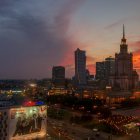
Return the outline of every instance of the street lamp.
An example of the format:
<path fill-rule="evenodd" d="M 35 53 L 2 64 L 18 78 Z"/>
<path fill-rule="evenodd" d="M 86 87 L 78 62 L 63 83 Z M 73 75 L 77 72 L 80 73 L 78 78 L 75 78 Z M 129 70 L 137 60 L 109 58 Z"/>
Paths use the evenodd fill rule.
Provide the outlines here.
<path fill-rule="evenodd" d="M 33 88 L 37 86 L 36 84 L 32 83 L 31 82 L 30 87 L 32 87 Z"/>

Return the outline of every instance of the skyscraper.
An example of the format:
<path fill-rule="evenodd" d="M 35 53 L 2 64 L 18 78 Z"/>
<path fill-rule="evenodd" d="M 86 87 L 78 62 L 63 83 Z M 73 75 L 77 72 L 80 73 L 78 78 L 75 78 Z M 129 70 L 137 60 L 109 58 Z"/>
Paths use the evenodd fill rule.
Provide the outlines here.
<path fill-rule="evenodd" d="M 85 85 L 86 83 L 86 52 L 82 50 L 81 50 L 78 48 L 75 52 L 75 78 L 77 82 L 78 85 Z"/>
<path fill-rule="evenodd" d="M 109 82 L 108 79 L 109 81 L 109 76 L 113 74 L 114 74 L 115 66 L 115 59 L 111 57 L 109 57 L 105 59 L 105 61 L 100 62 L 96 62 L 96 79 L 101 80 L 106 80 L 107 84 Z"/>
<path fill-rule="evenodd" d="M 105 80 L 105 65 L 104 61 L 102 62 L 96 62 L 96 79 L 99 80 Z"/>
<path fill-rule="evenodd" d="M 105 80 L 109 82 L 109 78 L 111 74 L 112 76 L 115 72 L 115 59 L 111 57 L 107 57 L 105 60 L 104 64 L 105 66 Z"/>
<path fill-rule="evenodd" d="M 120 52 L 115 54 L 115 74 L 110 77 L 110 84 L 113 88 L 118 90 L 118 89 L 122 91 L 128 91 L 133 89 L 137 87 L 138 81 L 138 76 L 137 72 L 133 69 L 133 54 L 128 52 L 128 45 L 126 44 L 125 31 L 124 24 L 123 26 L 123 36 L 121 40 L 120 48 Z"/>
<path fill-rule="evenodd" d="M 65 68 L 61 66 L 54 66 L 52 69 L 52 80 L 54 85 L 57 86 L 64 86 L 65 84 Z"/>

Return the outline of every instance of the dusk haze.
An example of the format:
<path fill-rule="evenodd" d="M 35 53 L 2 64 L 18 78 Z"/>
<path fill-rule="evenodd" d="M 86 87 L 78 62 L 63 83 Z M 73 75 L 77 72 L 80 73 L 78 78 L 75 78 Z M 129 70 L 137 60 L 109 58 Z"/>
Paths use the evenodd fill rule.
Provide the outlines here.
<path fill-rule="evenodd" d="M 1 66 L 0 75 L 0 79 L 13 79 L 38 78 L 51 77 L 51 70 L 53 66 L 58 65 L 66 66 L 66 76 L 70 77 L 74 75 L 74 56 L 73 52 L 78 48 L 87 51 L 87 66 L 90 70 L 91 73 L 95 74 L 95 63 L 102 60 L 108 56 L 114 56 L 115 52 L 119 52 L 119 46 L 122 35 L 122 27 L 125 23 L 127 41 L 130 51 L 134 53 L 134 66 L 139 72 L 139 60 L 140 32 L 139 28 L 140 20 L 140 0 L 119 0 L 115 1 L 109 0 L 73 0 L 62 0 L 58 1 L 50 0 L 40 0 L 42 1 L 34 0 L 2 0 L 0 3 L 0 59 Z"/>
<path fill-rule="evenodd" d="M 0 140 L 140 140 L 140 0 L 0 0 Z"/>

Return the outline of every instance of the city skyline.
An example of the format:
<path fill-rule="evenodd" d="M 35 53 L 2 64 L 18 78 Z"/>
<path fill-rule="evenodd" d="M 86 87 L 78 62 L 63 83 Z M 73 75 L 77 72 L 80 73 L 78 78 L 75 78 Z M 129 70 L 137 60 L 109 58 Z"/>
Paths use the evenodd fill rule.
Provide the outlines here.
<path fill-rule="evenodd" d="M 0 61 L 1 65 L 0 76 L 1 79 L 13 79 L 36 78 L 40 78 L 51 77 L 51 70 L 53 66 L 64 66 L 66 69 L 66 77 L 70 77 L 74 76 L 74 51 L 78 48 L 87 52 L 87 66 L 91 73 L 95 73 L 95 62 L 105 60 L 103 59 L 109 56 L 114 57 L 115 53 L 119 51 L 119 46 L 122 35 L 122 25 L 125 24 L 126 28 L 126 36 L 129 48 L 130 51 L 134 53 L 134 68 L 136 68 L 140 75 L 140 62 L 139 64 L 140 56 L 139 51 L 140 42 L 139 38 L 140 34 L 139 26 L 140 20 L 138 13 L 140 12 L 140 1 L 136 0 L 133 1 L 129 0 L 120 1 L 115 2 L 110 0 L 106 1 L 94 1 L 90 0 L 86 1 L 82 0 L 76 1 L 62 0 L 58 2 L 50 0 L 46 1 L 42 0 L 41 3 L 36 0 L 24 1 L 6 0 L 0 2 L 0 31 Z"/>

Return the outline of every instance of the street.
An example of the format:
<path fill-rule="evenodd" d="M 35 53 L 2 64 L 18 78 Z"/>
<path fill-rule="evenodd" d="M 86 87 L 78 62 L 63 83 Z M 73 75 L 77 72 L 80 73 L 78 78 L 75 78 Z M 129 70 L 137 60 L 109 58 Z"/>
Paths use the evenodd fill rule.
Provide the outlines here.
<path fill-rule="evenodd" d="M 109 136 L 111 136 L 112 135 L 107 133 L 101 132 L 99 132 L 99 136 L 95 135 L 97 134 L 97 132 L 93 132 L 92 130 L 84 128 L 82 126 L 75 124 L 70 124 L 69 122 L 63 121 L 57 121 L 59 120 L 52 119 L 48 117 L 48 122 L 47 126 L 48 128 L 48 132 L 51 137 L 54 137 L 50 140 L 109 140 Z M 119 110 L 115 110 L 114 109 L 113 114 L 119 114 L 127 116 L 133 116 L 140 117 L 140 108 L 134 108 L 136 109 Z M 137 133 L 133 133 L 133 135 L 129 136 L 114 136 L 113 134 L 112 139 L 113 140 L 140 140 L 140 135 L 137 131 Z M 74 112 L 73 113 L 74 115 Z"/>
<path fill-rule="evenodd" d="M 102 132 L 98 132 L 99 133 L 97 136 L 97 132 L 94 132 L 92 130 L 84 128 L 80 126 L 75 124 L 71 124 L 61 121 L 57 121 L 53 119 L 50 119 L 49 117 L 48 122 L 48 132 L 50 136 L 55 136 L 56 138 L 57 139 L 64 140 L 62 139 L 67 140 L 106 140 L 108 137 L 110 135 Z"/>

